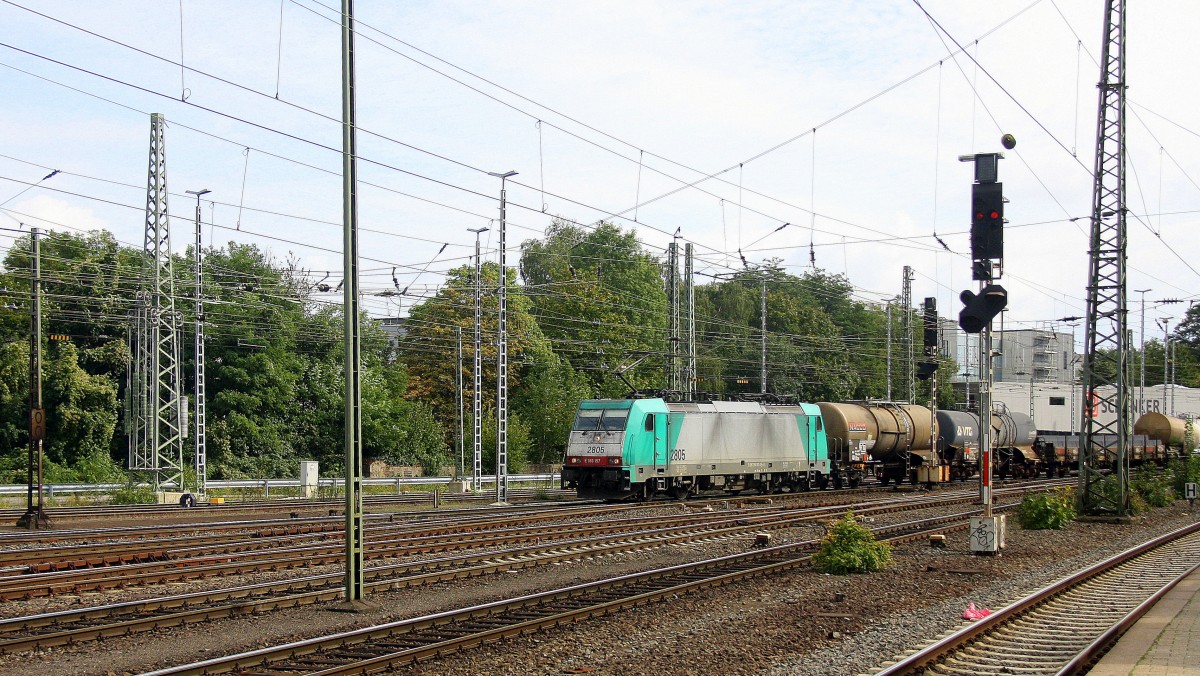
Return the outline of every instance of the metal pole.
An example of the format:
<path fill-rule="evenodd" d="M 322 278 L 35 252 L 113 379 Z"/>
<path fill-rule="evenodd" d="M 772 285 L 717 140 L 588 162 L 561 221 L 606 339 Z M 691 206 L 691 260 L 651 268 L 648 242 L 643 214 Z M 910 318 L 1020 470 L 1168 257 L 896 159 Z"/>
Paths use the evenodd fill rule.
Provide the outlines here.
<path fill-rule="evenodd" d="M 508 376 L 506 291 L 507 283 L 506 252 L 506 179 L 517 174 L 514 170 L 503 173 L 492 173 L 501 179 L 499 235 L 498 314 L 497 394 L 497 439 L 496 462 L 496 503 L 507 504 L 508 484 L 507 458 Z"/>
<path fill-rule="evenodd" d="M 460 459 L 459 478 L 465 477 L 465 440 L 463 406 L 463 387 L 462 364 L 462 326 L 456 326 L 457 351 L 456 358 L 456 368 L 458 385 L 457 390 L 458 412 L 458 424 L 459 428 L 458 443 L 460 454 Z"/>
<path fill-rule="evenodd" d="M 195 283 L 194 297 L 195 307 L 195 339 L 194 343 L 195 417 L 194 453 L 197 494 L 206 495 L 206 388 L 204 314 L 202 264 L 201 210 L 200 197 L 210 192 L 207 188 L 199 191 L 184 191 L 196 196 L 194 265 Z"/>
<path fill-rule="evenodd" d="M 891 402 L 892 398 L 892 300 L 888 300 L 886 308 L 887 329 L 886 352 L 886 400 Z"/>
<path fill-rule="evenodd" d="M 767 390 L 767 288 L 765 276 L 762 280 L 761 307 L 761 368 L 760 391 L 762 394 L 766 394 Z"/>
<path fill-rule="evenodd" d="M 913 312 L 912 307 L 911 285 L 915 277 L 911 266 L 904 266 L 903 271 L 902 303 L 903 307 L 905 332 L 904 336 L 905 344 L 905 357 L 907 384 L 907 390 L 906 399 L 907 403 L 912 404 L 916 402 L 916 372 Z"/>
<path fill-rule="evenodd" d="M 31 227 L 31 341 L 30 348 L 30 439 L 29 444 L 27 510 L 18 520 L 16 525 L 21 528 L 36 529 L 51 526 L 50 521 L 43 507 L 42 484 L 42 456 L 45 427 L 45 416 L 42 404 L 42 376 L 41 321 L 40 232 L 39 228 Z M 35 477 L 37 499 L 35 504 Z"/>
<path fill-rule="evenodd" d="M 365 592 L 364 577 L 364 563 L 362 481 L 360 346 L 360 323 L 358 303 L 359 276 L 358 272 L 356 113 L 355 98 L 353 0 L 342 0 L 342 53 L 343 153 L 344 283 L 345 406 L 346 580 L 345 596 L 348 607 L 355 609 L 362 607 Z"/>
<path fill-rule="evenodd" d="M 992 384 L 992 351 L 991 328 L 990 323 L 983 330 L 981 345 L 981 372 L 979 401 L 981 478 L 980 476 L 981 499 L 984 509 L 984 517 L 992 517 L 991 472 L 992 467 L 991 450 L 991 438 L 992 422 L 991 418 Z"/>
<path fill-rule="evenodd" d="M 473 282 L 474 308 L 473 367 L 473 461 L 472 492 L 479 493 L 481 489 L 482 421 L 482 395 L 481 312 L 481 269 L 480 234 L 486 232 L 489 228 L 467 229 L 476 235 L 474 278 Z"/>
<path fill-rule="evenodd" d="M 679 364 L 676 357 L 678 348 L 679 318 L 678 308 L 679 300 L 677 279 L 678 263 L 678 250 L 677 241 L 673 240 L 668 246 L 667 253 L 667 262 L 664 280 L 668 306 L 666 345 L 666 354 L 664 364 L 666 383 L 666 389 L 673 391 L 679 391 Z"/>
<path fill-rule="evenodd" d="M 685 243 L 685 295 L 687 303 L 686 317 L 687 321 L 687 348 L 686 352 L 687 366 L 685 384 L 684 388 L 689 401 L 695 399 L 697 376 L 697 351 L 695 321 L 695 298 L 693 276 L 693 243 Z"/>
<path fill-rule="evenodd" d="M 1168 408 L 1168 392 L 1167 385 L 1169 378 L 1169 347 L 1170 343 L 1169 338 L 1169 318 L 1162 318 L 1160 321 L 1164 330 L 1164 339 L 1163 343 L 1164 355 L 1162 398 L 1162 406 L 1164 409 Z"/>
<path fill-rule="evenodd" d="M 1175 386 L 1177 358 L 1177 341 L 1170 343 L 1170 351 L 1171 355 L 1170 364 L 1171 364 L 1170 373 L 1169 389 L 1170 395 L 1170 404 L 1169 409 L 1172 416 L 1176 416 L 1175 397 Z"/>
<path fill-rule="evenodd" d="M 1140 351 L 1141 355 L 1140 364 L 1139 390 L 1137 407 L 1139 414 L 1145 412 L 1145 369 L 1146 365 L 1145 342 L 1145 294 L 1153 289 L 1134 290 L 1141 295 L 1140 334 Z"/>

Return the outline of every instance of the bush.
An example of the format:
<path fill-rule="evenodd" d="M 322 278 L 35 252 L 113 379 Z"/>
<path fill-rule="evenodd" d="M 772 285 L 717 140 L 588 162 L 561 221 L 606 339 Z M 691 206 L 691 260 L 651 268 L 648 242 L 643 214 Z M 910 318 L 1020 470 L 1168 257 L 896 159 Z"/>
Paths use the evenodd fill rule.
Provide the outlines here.
<path fill-rule="evenodd" d="M 1147 506 L 1151 508 L 1159 508 L 1168 506 L 1174 501 L 1176 494 L 1170 485 L 1171 477 L 1151 471 L 1139 471 L 1131 482 L 1131 493 L 1136 495 L 1143 499 Z"/>
<path fill-rule="evenodd" d="M 1017 513 L 1017 519 L 1022 527 L 1029 530 L 1042 529 L 1060 529 L 1076 517 L 1076 502 L 1074 489 L 1067 487 L 1027 496 L 1022 500 Z"/>
<path fill-rule="evenodd" d="M 860 573 L 871 572 L 885 568 L 891 563 L 892 546 L 886 543 L 876 542 L 874 534 L 868 529 L 857 523 L 852 513 L 847 513 L 843 518 L 827 524 L 825 534 L 821 541 L 819 551 L 811 557 L 814 565 L 819 571 L 835 574 Z"/>
<path fill-rule="evenodd" d="M 1183 495 L 1185 492 L 1185 483 L 1200 483 L 1200 457 L 1190 456 L 1185 459 L 1178 459 L 1172 460 L 1169 464 L 1169 470 L 1174 480 L 1173 486 L 1176 495 Z"/>
<path fill-rule="evenodd" d="M 138 485 L 134 483 L 128 483 L 124 486 L 117 489 L 112 493 L 110 504 L 122 505 L 141 504 L 153 504 L 157 502 L 157 495 L 152 487 L 144 485 Z"/>

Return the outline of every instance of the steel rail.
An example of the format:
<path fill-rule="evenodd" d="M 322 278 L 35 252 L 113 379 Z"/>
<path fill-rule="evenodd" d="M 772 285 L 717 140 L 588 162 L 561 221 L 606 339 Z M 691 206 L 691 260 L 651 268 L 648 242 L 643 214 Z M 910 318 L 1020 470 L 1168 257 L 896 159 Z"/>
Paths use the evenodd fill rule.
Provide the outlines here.
<path fill-rule="evenodd" d="M 722 586 L 807 565 L 818 540 L 813 540 L 612 578 L 367 628 L 149 672 L 146 676 L 225 673 L 242 669 L 257 669 L 257 673 L 368 674 L 514 636 L 654 602 L 711 587 Z M 874 528 L 876 534 L 889 535 L 892 542 L 924 537 L 931 533 L 965 529 L 968 523 L 962 514 Z"/>
<path fill-rule="evenodd" d="M 63 645 L 158 628 L 337 599 L 344 576 L 340 572 L 243 586 L 227 589 L 49 613 L 0 621 L 0 636 L 9 636 L 0 642 L 0 653 L 12 653 L 37 648 Z M 691 532 L 671 532 L 651 531 L 624 535 L 619 538 L 584 539 L 412 563 L 367 568 L 368 583 L 374 592 L 473 577 L 595 555 L 642 549 L 670 543 L 731 537 L 764 529 L 764 523 L 737 518 L 745 523 L 721 528 L 698 527 Z M 824 513 L 807 513 L 781 518 L 801 521 L 826 518 L 845 506 L 839 506 Z M 894 509 L 898 511 L 929 507 L 931 502 L 909 502 L 894 507 L 880 506 L 876 510 Z M 52 633 L 21 634 L 49 627 Z M 67 628 L 70 624 L 85 624 L 81 627 Z M 956 497 L 955 503 L 967 500 Z"/>
<path fill-rule="evenodd" d="M 1096 580 L 1101 575 L 1133 562 L 1200 532 L 1200 523 L 1181 528 L 1148 541 L 1058 580 L 908 656 L 880 670 L 876 676 L 896 676 L 921 672 L 943 662 L 957 651 L 989 636 L 1017 620 L 1032 618 L 1034 612 L 1084 584 Z M 1171 576 L 1167 582 L 1142 602 L 1124 612 L 1093 640 L 1071 656 L 1063 659 L 1060 667 L 1045 673 L 1075 673 L 1065 670 L 1069 667 L 1078 668 L 1101 652 L 1168 590 L 1197 568 L 1199 564 L 1188 566 L 1183 572 Z M 1077 615 L 1081 610 L 1077 608 L 1063 610 L 1068 615 Z M 1110 594 L 1106 600 L 1107 604 L 1115 603 Z"/>
<path fill-rule="evenodd" d="M 200 578 L 314 567 L 339 562 L 344 554 L 341 542 L 322 544 L 335 535 L 323 534 L 318 536 L 294 536 L 207 545 L 186 549 L 156 550 L 158 560 L 97 568 L 72 566 L 62 571 L 42 564 L 31 564 L 28 570 L 50 570 L 46 572 L 0 576 L 0 601 L 53 596 L 57 593 L 76 593 L 182 581 Z M 704 522 L 710 527 L 720 522 L 721 513 L 698 512 L 606 521 L 601 523 L 569 524 L 558 526 L 532 525 L 486 531 L 477 525 L 470 529 L 471 535 L 464 537 L 462 528 L 430 528 L 405 524 L 394 528 L 372 527 L 373 538 L 367 544 L 366 556 L 371 559 L 444 552 L 525 542 L 533 537 L 539 541 L 644 530 L 651 522 L 658 522 L 660 528 Z M 762 508 L 756 512 L 736 511 L 731 519 L 741 523 L 777 519 L 777 514 L 846 506 L 839 502 L 824 506 Z M 856 504 L 857 510 L 897 509 L 897 502 L 877 500 Z M 941 505 L 951 504 L 949 496 L 938 498 Z M 964 494 L 959 503 L 975 499 L 972 494 Z M 764 528 L 781 528 L 787 525 L 775 525 Z"/>

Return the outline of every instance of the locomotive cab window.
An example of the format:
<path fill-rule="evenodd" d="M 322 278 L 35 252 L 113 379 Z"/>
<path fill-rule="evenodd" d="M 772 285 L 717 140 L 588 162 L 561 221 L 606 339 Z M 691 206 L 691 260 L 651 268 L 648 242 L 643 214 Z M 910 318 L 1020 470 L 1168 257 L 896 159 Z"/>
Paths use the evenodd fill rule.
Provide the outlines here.
<path fill-rule="evenodd" d="M 592 431 L 601 429 L 601 424 L 602 410 L 579 410 L 573 429 L 583 431 Z"/>
<path fill-rule="evenodd" d="M 627 416 L 626 411 L 606 410 L 604 415 L 601 420 L 601 429 L 608 431 L 622 431 L 626 428 Z"/>
<path fill-rule="evenodd" d="M 645 431 L 654 431 L 655 424 L 654 423 L 654 417 L 652 414 L 648 414 L 645 419 L 644 427 Z"/>

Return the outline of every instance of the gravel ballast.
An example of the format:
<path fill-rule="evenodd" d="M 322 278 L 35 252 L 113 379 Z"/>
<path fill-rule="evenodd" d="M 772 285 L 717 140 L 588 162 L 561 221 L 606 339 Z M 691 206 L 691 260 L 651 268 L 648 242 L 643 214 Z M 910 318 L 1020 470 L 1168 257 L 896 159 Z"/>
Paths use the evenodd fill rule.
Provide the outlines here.
<path fill-rule="evenodd" d="M 944 550 L 916 544 L 897 546 L 892 568 L 870 575 L 830 576 L 806 570 L 707 591 L 400 669 L 408 674 L 709 674 L 863 674 L 903 651 L 919 647 L 959 624 L 967 602 L 995 609 L 1074 570 L 1196 520 L 1182 500 L 1129 525 L 1071 523 L 1063 531 L 1024 531 L 1010 520 L 1007 547 L 1001 557 L 970 555 L 965 532 L 948 536 Z M 750 537 L 660 547 L 642 551 L 597 557 L 473 579 L 369 596 L 377 610 L 361 614 L 337 613 L 319 605 L 113 639 L 69 649 L 50 649 L 31 654 L 0 657 L 0 673 L 28 673 L 33 663 L 40 674 L 125 674 L 189 662 L 318 635 L 446 610 L 596 579 L 744 551 L 753 546 Z M 911 511 L 878 519 L 874 525 L 964 511 L 962 507 Z M 772 544 L 811 539 L 820 533 L 813 525 L 772 533 Z M 187 584 L 168 591 L 188 591 Z"/>

